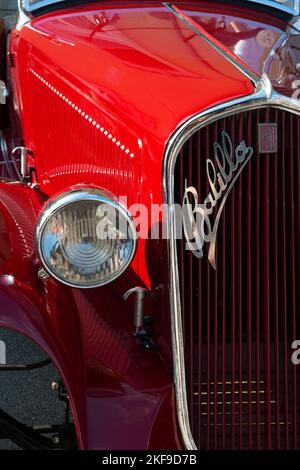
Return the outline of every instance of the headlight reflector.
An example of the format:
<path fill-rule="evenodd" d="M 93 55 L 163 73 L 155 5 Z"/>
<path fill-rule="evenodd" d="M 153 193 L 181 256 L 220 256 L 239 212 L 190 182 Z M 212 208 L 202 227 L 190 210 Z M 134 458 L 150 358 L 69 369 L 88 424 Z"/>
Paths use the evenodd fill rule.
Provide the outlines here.
<path fill-rule="evenodd" d="M 130 263 L 134 255 L 136 246 L 136 232 L 135 225 L 127 210 L 112 197 L 103 191 L 92 188 L 80 188 L 68 192 L 51 201 L 46 207 L 39 218 L 36 230 L 36 238 L 39 255 L 45 268 L 53 277 L 66 284 L 73 287 L 88 288 L 97 287 L 111 282 L 123 273 Z"/>

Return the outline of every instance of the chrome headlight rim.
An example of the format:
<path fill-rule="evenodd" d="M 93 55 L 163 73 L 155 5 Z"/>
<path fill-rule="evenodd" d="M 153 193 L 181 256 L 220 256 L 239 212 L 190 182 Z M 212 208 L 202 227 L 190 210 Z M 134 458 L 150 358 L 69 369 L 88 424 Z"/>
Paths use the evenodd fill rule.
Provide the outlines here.
<path fill-rule="evenodd" d="M 124 273 L 131 263 L 136 253 L 137 245 L 137 232 L 135 223 L 132 217 L 126 207 L 118 201 L 116 197 L 111 193 L 101 188 L 90 186 L 84 186 L 80 185 L 79 187 L 74 187 L 61 193 L 47 201 L 40 214 L 37 221 L 35 231 L 35 238 L 36 250 L 43 267 L 50 277 L 71 288 L 88 289 L 98 288 L 109 284 L 116 280 Z M 79 282 L 74 282 L 66 279 L 60 276 L 49 267 L 44 255 L 42 247 L 43 234 L 47 224 L 52 217 L 61 210 L 73 205 L 74 204 L 88 201 L 93 202 L 99 202 L 99 204 L 106 204 L 116 209 L 127 220 L 133 246 L 131 254 L 120 270 L 113 274 L 107 279 L 92 282 L 89 284 L 82 284 Z"/>

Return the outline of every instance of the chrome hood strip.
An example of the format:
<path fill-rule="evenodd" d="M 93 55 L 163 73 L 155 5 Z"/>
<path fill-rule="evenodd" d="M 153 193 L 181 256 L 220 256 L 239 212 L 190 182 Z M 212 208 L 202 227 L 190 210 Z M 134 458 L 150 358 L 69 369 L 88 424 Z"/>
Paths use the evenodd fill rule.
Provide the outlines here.
<path fill-rule="evenodd" d="M 186 386 L 184 344 L 182 328 L 181 304 L 175 232 L 174 191 L 174 172 L 178 154 L 186 141 L 199 129 L 219 119 L 245 111 L 252 110 L 257 108 L 272 107 L 288 111 L 295 114 L 300 115 L 300 104 L 297 100 L 288 98 L 273 91 L 271 83 L 268 77 L 264 75 L 252 95 L 230 101 L 206 110 L 194 116 L 181 125 L 170 138 L 165 149 L 163 169 L 163 181 L 164 201 L 169 207 L 167 218 L 169 244 L 168 248 L 170 287 L 170 308 L 172 336 L 174 379 L 176 395 L 177 412 L 180 429 L 185 447 L 189 450 L 197 449 L 190 427 L 188 409 Z"/>
<path fill-rule="evenodd" d="M 252 82 L 255 87 L 259 84 L 260 78 L 255 72 L 250 69 L 230 51 L 217 40 L 214 38 L 189 17 L 176 6 L 171 3 L 164 2 L 163 5 L 170 11 L 180 20 L 183 22 L 196 34 L 224 57 L 235 67 Z"/>
<path fill-rule="evenodd" d="M 17 29 L 21 29 L 23 26 L 29 22 L 30 22 L 30 18 L 26 15 L 23 9 L 24 5 L 24 1 L 22 0 L 18 0 L 18 18 L 16 27 Z"/>

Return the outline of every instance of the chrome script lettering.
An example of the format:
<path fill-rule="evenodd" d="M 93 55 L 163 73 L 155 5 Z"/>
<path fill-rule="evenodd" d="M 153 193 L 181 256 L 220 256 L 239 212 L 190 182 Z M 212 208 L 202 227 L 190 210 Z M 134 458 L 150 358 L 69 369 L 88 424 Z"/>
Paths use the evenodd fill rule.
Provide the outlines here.
<path fill-rule="evenodd" d="M 209 193 L 202 204 L 199 203 L 199 196 L 196 188 L 187 184 L 187 179 L 185 182 L 185 191 L 183 199 L 183 227 L 186 240 L 186 248 L 199 258 L 203 258 L 203 249 L 204 243 L 210 243 L 208 258 L 214 269 L 216 269 L 215 250 L 217 230 L 226 200 L 236 180 L 247 163 L 253 155 L 253 148 L 246 145 L 244 139 L 234 150 L 232 141 L 227 132 L 223 130 L 222 135 L 221 144 L 216 142 L 213 144 L 214 150 L 214 161 L 209 158 L 206 162 L 206 170 L 210 189 Z M 214 210 L 217 210 L 215 220 L 210 220 Z"/>

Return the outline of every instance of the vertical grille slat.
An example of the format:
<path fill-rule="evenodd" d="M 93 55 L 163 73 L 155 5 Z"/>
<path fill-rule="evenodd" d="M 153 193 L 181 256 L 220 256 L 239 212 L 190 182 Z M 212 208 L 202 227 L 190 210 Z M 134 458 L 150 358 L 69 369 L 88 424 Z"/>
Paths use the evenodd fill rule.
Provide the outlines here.
<path fill-rule="evenodd" d="M 218 413 L 219 404 L 218 406 L 218 343 L 218 278 L 219 277 L 215 276 L 214 287 L 214 294 L 213 292 L 214 300 L 214 351 L 213 355 L 214 359 L 214 379 L 213 377 L 214 385 L 214 398 L 213 403 L 214 425 L 214 449 L 218 448 Z M 216 143 L 218 134 L 218 122 L 214 123 L 213 139 Z"/>
<path fill-rule="evenodd" d="M 299 263 L 300 259 L 300 248 L 298 243 L 300 236 L 300 170 L 300 159 L 298 159 L 296 163 L 295 173 L 295 185 L 294 187 L 296 191 L 295 203 L 296 207 L 295 214 L 296 214 L 295 233 L 295 249 L 296 263 Z M 295 273 L 295 281 L 297 288 L 295 293 L 296 295 L 295 299 L 296 303 L 296 309 L 295 313 L 299 316 L 296 318 L 296 322 L 295 329 L 296 327 L 297 336 L 300 336 L 300 311 L 299 307 L 300 301 L 300 288 L 299 290 L 300 280 L 299 272 L 298 269 Z M 300 148 L 300 116 L 295 117 L 296 123 L 295 140 L 296 144 L 296 148 Z M 300 404 L 298 404 L 297 411 L 297 449 L 299 446 L 299 442 L 300 420 L 299 414 Z M 300 397 L 300 378 L 296 374 L 296 388 L 297 396 Z"/>
<path fill-rule="evenodd" d="M 284 144 L 282 147 L 281 170 L 281 188 L 280 211 L 282 215 L 281 235 L 282 239 L 282 248 L 280 252 L 282 260 L 282 277 L 281 281 L 282 289 L 282 299 L 283 321 L 283 375 L 283 385 L 284 407 L 284 445 L 286 449 L 289 449 L 289 411 L 288 388 L 288 377 L 287 373 L 288 369 L 288 363 L 287 350 L 288 346 L 287 341 L 287 283 L 286 279 L 287 271 L 286 246 L 287 248 L 286 231 L 286 213 L 285 209 L 286 203 L 286 172 L 285 174 L 286 167 L 285 163 L 286 159 L 286 150 Z M 286 120 L 282 119 L 282 140 L 285 141 L 286 132 L 287 132 Z"/>
<path fill-rule="evenodd" d="M 243 269 L 242 263 L 238 262 L 237 266 L 238 266 L 237 296 L 238 300 L 237 302 L 238 312 L 238 381 L 239 401 L 238 405 L 239 413 L 239 448 L 243 449 L 243 375 L 243 307 L 242 303 L 243 299 Z M 237 209 L 238 213 L 237 218 L 237 223 L 239 227 L 242 227 L 242 218 L 243 204 L 242 200 L 243 188 L 243 180 L 242 176 L 238 179 L 237 186 Z M 237 250 L 238 259 L 242 260 L 242 245 L 243 239 L 242 230 L 240 230 L 240 236 L 238 237 Z M 243 138 L 243 114 L 241 114 L 238 126 L 238 142 L 241 142 Z"/>
<path fill-rule="evenodd" d="M 210 449 L 210 442 L 211 420 L 210 402 L 211 388 L 211 366 L 210 343 L 210 337 L 211 333 L 210 328 L 210 316 L 211 312 L 210 297 L 210 267 L 211 266 L 207 265 L 205 274 L 206 278 L 206 310 L 205 314 L 206 322 L 206 329 L 207 333 L 206 338 L 206 364 L 207 372 L 206 370 L 207 383 L 206 390 L 207 398 L 206 413 L 206 422 L 204 425 L 206 428 L 206 443 L 207 449 Z M 206 159 L 209 158 L 209 153 L 210 131 L 209 127 L 207 127 L 205 133 L 205 151 Z M 209 187 L 208 181 L 202 178 L 202 185 L 204 181 L 206 192 Z M 197 398 L 201 401 L 201 397 Z M 205 366 L 205 362 L 203 365 Z"/>
<path fill-rule="evenodd" d="M 254 242 L 255 246 L 255 289 L 254 289 L 256 319 L 255 336 L 256 334 L 255 342 L 256 364 L 256 397 L 260 397 L 260 245 L 259 241 L 260 233 L 260 187 L 261 183 L 260 172 L 260 165 L 256 164 L 254 190 L 254 195 L 256 196 L 255 203 L 255 238 Z M 261 450 L 261 408 L 260 400 L 256 398 L 256 419 L 257 449 Z M 260 122 L 260 115 L 259 110 L 255 113 L 256 122 Z"/>
<path fill-rule="evenodd" d="M 246 299 L 247 321 L 247 362 L 248 400 L 248 414 L 247 418 L 248 422 L 248 448 L 252 449 L 253 444 L 252 435 L 252 365 L 252 263 L 251 256 L 252 258 L 251 243 L 251 236 L 247 236 L 246 245 L 246 255 L 248 260 L 248 266 L 246 276 Z M 250 160 L 249 164 L 248 173 L 246 177 L 246 189 L 249 199 L 246 210 L 246 224 L 245 229 L 247 234 L 251 234 L 252 227 L 251 224 L 252 202 L 251 190 L 252 170 L 252 163 Z M 252 129 L 251 116 L 247 116 L 247 141 L 252 144 L 252 140 L 251 131 Z"/>
<path fill-rule="evenodd" d="M 190 280 L 188 289 L 189 295 L 188 299 L 189 301 L 189 326 L 188 324 L 190 340 L 189 345 L 189 358 L 190 368 L 193 369 L 194 367 L 194 343 L 193 338 L 194 334 L 193 327 L 194 327 L 192 319 L 193 317 L 193 309 L 194 305 L 193 292 L 193 262 L 192 255 L 193 254 L 189 253 L 189 278 Z M 189 158 L 188 165 L 189 181 L 192 177 L 193 167 L 193 141 L 194 140 L 190 139 L 189 144 Z M 192 402 L 194 389 L 194 378 L 192 374 L 190 374 L 190 384 L 189 388 L 190 392 L 190 402 Z M 194 409 L 193 405 L 190 409 L 190 414 L 191 428 L 194 429 Z"/>
<path fill-rule="evenodd" d="M 222 270 L 222 295 L 223 299 L 222 306 L 222 450 L 226 449 L 226 385 L 226 381 L 227 365 L 226 356 L 227 352 L 226 343 L 226 311 L 227 289 L 225 270 Z M 222 239 L 222 264 L 225 265 L 226 263 L 226 240 L 224 236 Z M 222 230 L 224 234 L 226 231 L 226 214 L 223 218 Z M 224 119 L 222 123 L 222 128 L 226 128 L 226 120 Z"/>
<path fill-rule="evenodd" d="M 263 181 L 263 221 L 264 225 L 262 242 L 264 248 L 263 271 L 263 306 L 264 328 L 264 368 L 265 398 L 265 447 L 267 450 L 271 449 L 271 402 L 270 389 L 271 385 L 270 380 L 271 376 L 270 359 L 270 224 L 269 201 L 270 194 L 269 193 L 270 177 L 269 173 L 270 169 L 270 154 L 266 154 L 264 159 L 263 170 L 264 174 Z M 263 122 L 270 123 L 270 110 L 267 108 L 264 113 Z"/>
<path fill-rule="evenodd" d="M 292 309 L 292 336 L 296 339 L 296 299 L 295 301 L 296 292 L 295 273 L 296 269 L 295 264 L 295 213 L 294 190 L 294 165 L 289 162 L 289 203 L 291 206 L 290 235 L 290 249 L 291 271 L 291 300 L 290 298 Z M 296 367 L 292 365 L 292 381 L 293 409 L 293 448 L 297 449 L 298 446 L 297 423 L 297 374 Z M 294 133 L 295 129 L 294 124 L 295 119 L 292 113 L 289 117 L 289 128 L 290 126 L 289 136 L 292 147 L 294 143 Z"/>
<path fill-rule="evenodd" d="M 274 258 L 273 271 L 274 275 L 273 282 L 273 293 L 275 297 L 274 316 L 274 356 L 275 378 L 275 397 L 276 401 L 275 420 L 275 439 L 276 443 L 275 448 L 279 451 L 281 446 L 280 439 L 280 375 L 279 352 L 279 290 L 278 271 L 279 267 L 278 260 L 278 229 L 277 231 L 279 217 L 278 216 L 278 165 L 274 164 L 274 171 L 273 181 L 274 187 L 274 196 L 275 200 L 273 212 L 273 217 L 275 229 L 273 234 L 274 238 Z M 275 122 L 278 122 L 278 112 L 276 109 L 275 114 Z M 275 157 L 277 161 L 279 156 L 277 152 Z"/>
<path fill-rule="evenodd" d="M 235 429 L 235 350 L 236 352 L 235 343 L 236 340 L 235 335 L 235 316 L 236 312 L 235 295 L 235 250 L 232 254 L 231 281 L 231 303 L 229 304 L 231 309 L 231 448 L 234 449 L 236 444 L 235 443 L 235 438 L 236 434 Z M 235 226 L 235 208 L 234 203 L 236 190 L 233 186 L 232 192 L 231 205 L 230 209 L 231 215 L 231 226 Z M 231 119 L 231 132 L 233 147 L 235 148 L 235 119 L 234 115 Z M 235 246 L 235 232 L 233 229 L 231 232 L 231 246 Z M 225 269 L 224 272 L 225 275 Z"/>
<path fill-rule="evenodd" d="M 299 447 L 300 397 L 300 367 L 292 364 L 292 342 L 300 338 L 300 239 L 300 118 L 286 111 L 265 107 L 228 116 L 212 123 L 195 132 L 184 145 L 178 156 L 175 168 L 175 203 L 182 204 L 186 185 L 194 187 L 198 193 L 199 203 L 203 203 L 212 190 L 207 173 L 207 159 L 211 160 L 217 167 L 213 143 L 222 143 L 223 130 L 229 135 L 234 150 L 244 141 L 246 146 L 253 148 L 253 155 L 243 168 L 226 199 L 220 218 L 216 239 L 216 269 L 208 262 L 209 243 L 203 245 L 203 257 L 199 259 L 186 249 L 186 239 L 178 241 L 178 267 L 186 372 L 186 382 L 190 425 L 197 446 L 201 449 L 286 449 Z M 265 153 L 259 151 L 259 139 L 258 124 L 277 124 L 278 148 Z M 209 219 L 213 225 L 222 200 L 221 198 Z"/>
<path fill-rule="evenodd" d="M 202 433 L 202 421 L 201 404 L 201 400 L 199 399 L 202 395 L 202 379 L 201 381 L 202 373 L 203 347 L 202 334 L 203 329 L 202 325 L 203 321 L 203 315 L 202 306 L 198 301 L 199 309 L 198 334 L 199 346 L 199 356 L 198 369 L 199 367 L 198 380 L 198 424 L 199 434 L 198 438 L 200 444 L 201 443 Z M 197 175 L 198 181 L 200 181 L 201 175 L 201 167 L 200 163 L 201 151 L 201 142 L 200 133 L 198 133 L 197 140 Z M 202 263 L 198 263 L 198 299 L 202 299 L 202 285 L 203 267 Z"/>

